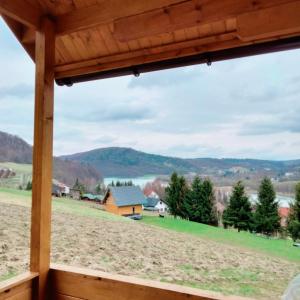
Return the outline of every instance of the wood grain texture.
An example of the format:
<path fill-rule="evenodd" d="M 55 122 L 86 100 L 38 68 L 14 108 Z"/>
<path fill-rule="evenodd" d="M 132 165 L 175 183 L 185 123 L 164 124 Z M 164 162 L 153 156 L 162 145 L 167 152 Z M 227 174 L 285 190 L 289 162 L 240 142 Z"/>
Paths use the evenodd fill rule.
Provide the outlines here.
<path fill-rule="evenodd" d="M 7 16 L 29 27 L 35 28 L 35 29 L 39 28 L 40 24 L 40 19 L 43 13 L 38 4 L 35 5 L 35 6 L 23 0 L 0 0 L 0 14 L 6 15 Z"/>
<path fill-rule="evenodd" d="M 27 272 L 25 273 L 17 276 L 8 280 L 4 281 L 0 283 L 0 300 L 31 300 L 32 292 L 32 286 L 33 280 L 35 280 L 38 276 L 38 274 L 33 272 Z"/>
<path fill-rule="evenodd" d="M 239 37 L 243 40 L 248 41 L 252 41 L 265 38 L 279 37 L 285 35 L 292 34 L 300 32 L 300 1 L 295 1 L 293 2 L 253 12 L 243 14 L 237 17 L 237 28 Z"/>
<path fill-rule="evenodd" d="M 33 272 L 38 272 L 39 276 L 38 283 L 34 292 L 34 299 L 45 299 L 50 258 L 51 211 L 52 171 L 53 125 L 54 87 L 54 71 L 55 45 L 54 24 L 50 20 L 45 18 L 42 22 L 41 28 L 36 35 L 36 57 L 35 102 L 34 125 L 33 167 L 32 199 L 31 238 L 30 269 Z"/>
<path fill-rule="evenodd" d="M 245 0 L 235 1 L 237 0 L 224 0 L 220 1 L 216 0 L 209 1 L 197 0 L 188 0 L 171 5 L 167 7 L 157 9 L 136 15 L 120 18 L 114 22 L 114 34 L 115 38 L 123 42 L 140 38 L 152 36 L 159 34 L 170 32 L 181 29 L 185 29 L 199 24 L 203 24 L 235 17 L 242 13 L 259 10 L 260 9 L 285 2 L 284 0 L 263 0 L 259 1 Z"/>
<path fill-rule="evenodd" d="M 242 300 L 247 298 L 238 297 L 224 296 L 217 293 L 203 291 L 196 289 L 169 284 L 140 279 L 118 275 L 113 275 L 101 272 L 76 268 L 53 265 L 51 267 L 51 280 L 52 288 L 57 295 L 63 295 L 88 300 L 148 300 L 158 299 L 171 300 Z"/>
<path fill-rule="evenodd" d="M 81 7 L 80 9 L 74 10 L 65 15 L 61 15 L 57 17 L 57 26 L 56 30 L 59 35 L 69 34 L 73 32 L 87 29 L 103 24 L 107 24 L 120 17 L 133 15 L 157 8 L 157 7 L 161 7 L 175 3 L 181 2 L 183 0 L 153 0 L 149 1 L 133 0 L 117 0 L 103 1 L 97 1 L 97 4 L 85 7 Z"/>

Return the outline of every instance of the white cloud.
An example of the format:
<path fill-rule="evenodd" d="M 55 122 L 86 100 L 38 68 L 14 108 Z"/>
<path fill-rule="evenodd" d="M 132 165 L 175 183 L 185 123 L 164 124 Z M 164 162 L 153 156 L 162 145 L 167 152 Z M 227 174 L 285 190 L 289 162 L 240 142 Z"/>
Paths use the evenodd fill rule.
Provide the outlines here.
<path fill-rule="evenodd" d="M 299 82 L 300 50 L 215 63 L 210 67 L 203 65 L 146 74 L 142 74 L 139 78 L 125 77 L 79 84 L 72 87 L 55 87 L 55 110 L 54 151 L 56 155 L 84 151 L 99 147 L 118 146 L 132 147 L 146 152 L 185 157 L 246 157 L 270 159 L 286 159 L 299 158 L 300 132 L 299 120 L 300 106 L 300 87 Z M 30 59 L 1 20 L 0 23 L 0 130 L 16 134 L 32 143 L 33 123 L 33 102 L 34 66 Z"/>

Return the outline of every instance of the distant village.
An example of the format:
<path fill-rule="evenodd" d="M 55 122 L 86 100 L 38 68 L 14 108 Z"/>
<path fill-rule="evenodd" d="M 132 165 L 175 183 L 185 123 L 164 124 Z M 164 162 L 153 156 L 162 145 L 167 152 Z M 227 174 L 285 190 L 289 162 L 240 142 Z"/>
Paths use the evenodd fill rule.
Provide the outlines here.
<path fill-rule="evenodd" d="M 140 219 L 142 216 L 142 212 L 152 212 L 162 217 L 170 211 L 167 203 L 165 200 L 165 190 L 169 185 L 169 177 L 156 178 L 153 182 L 148 182 L 142 189 L 140 186 L 134 185 L 132 181 L 117 181 L 105 186 L 103 183 L 96 186 L 96 191 L 99 193 L 89 193 L 85 192 L 83 185 L 77 181 L 73 187 L 70 187 L 65 184 L 53 179 L 52 184 L 52 195 L 56 197 L 68 197 L 80 201 L 87 201 L 97 203 L 105 210 L 111 213 L 122 216 L 129 217 L 133 219 Z M 228 204 L 229 199 L 232 192 L 232 186 L 225 186 L 223 187 L 215 187 L 214 191 L 216 208 L 218 216 L 222 216 L 225 209 Z M 286 227 L 289 214 L 290 214 L 290 208 L 287 202 L 282 203 L 279 201 L 278 213 L 280 217 L 280 223 L 282 227 Z M 256 201 L 257 195 L 250 195 L 250 201 Z"/>

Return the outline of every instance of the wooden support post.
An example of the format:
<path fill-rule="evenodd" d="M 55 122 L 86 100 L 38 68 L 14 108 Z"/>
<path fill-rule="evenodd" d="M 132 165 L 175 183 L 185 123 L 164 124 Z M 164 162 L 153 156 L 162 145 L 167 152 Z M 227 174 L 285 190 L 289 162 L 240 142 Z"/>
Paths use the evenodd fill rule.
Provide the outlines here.
<path fill-rule="evenodd" d="M 45 18 L 36 34 L 36 48 L 35 54 L 36 60 L 35 97 L 34 132 L 33 163 L 32 209 L 30 271 L 39 273 L 38 281 L 33 291 L 34 299 L 45 300 L 47 293 L 47 281 L 50 263 L 51 214 L 52 167 L 53 145 L 53 120 L 54 98 L 54 70 L 55 48 L 55 41 L 54 24 L 50 20 Z"/>

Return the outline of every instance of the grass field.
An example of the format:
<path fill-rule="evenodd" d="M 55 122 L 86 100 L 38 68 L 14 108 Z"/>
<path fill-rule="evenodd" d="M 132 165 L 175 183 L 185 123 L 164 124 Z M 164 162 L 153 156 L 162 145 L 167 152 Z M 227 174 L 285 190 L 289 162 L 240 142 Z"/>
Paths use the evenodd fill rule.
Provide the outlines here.
<path fill-rule="evenodd" d="M 27 182 L 31 180 L 32 174 L 32 165 L 30 164 L 21 164 L 9 162 L 0 162 L 0 167 L 9 168 L 16 172 L 16 176 L 9 178 L 1 178 L 0 181 L 0 186 L 5 187 L 13 188 L 17 188 L 21 185 L 26 187 Z"/>
<path fill-rule="evenodd" d="M 93 217 L 101 219 L 124 221 L 131 221 L 128 219 L 111 214 L 109 214 L 99 208 L 99 206 L 94 204 L 90 202 L 78 201 L 66 198 L 53 198 L 52 205 L 53 211 L 57 211 L 61 212 L 68 213 L 75 215 L 89 217 Z M 31 191 L 18 190 L 14 189 L 6 188 L 0 188 L 0 202 L 4 203 L 15 204 L 23 206 L 31 207 Z"/>
<path fill-rule="evenodd" d="M 226 230 L 222 228 L 214 227 L 198 223 L 188 221 L 171 217 L 160 218 L 153 216 L 144 216 L 143 221 L 146 224 L 158 226 L 167 229 L 190 234 L 204 238 L 227 244 L 245 248 L 257 251 L 292 261 L 300 262 L 300 248 L 293 247 L 293 243 L 289 238 L 288 240 L 267 238 L 246 232 L 238 232 L 235 230 Z"/>
<path fill-rule="evenodd" d="M 142 222 L 134 221 L 107 213 L 97 205 L 92 203 L 60 198 L 53 198 L 52 205 L 53 209 L 52 224 L 52 241 L 51 260 L 56 263 L 88 268 L 107 272 L 144 278 L 158 281 L 167 282 L 220 292 L 229 295 L 238 295 L 252 297 L 258 299 L 279 299 L 291 278 L 300 272 L 300 261 L 298 249 L 292 247 L 290 241 L 276 240 L 269 240 L 246 233 L 211 227 L 168 217 L 163 219 L 156 216 L 145 215 Z M 29 258 L 29 248 L 31 192 L 0 188 L 0 281 L 11 277 L 27 269 Z"/>

